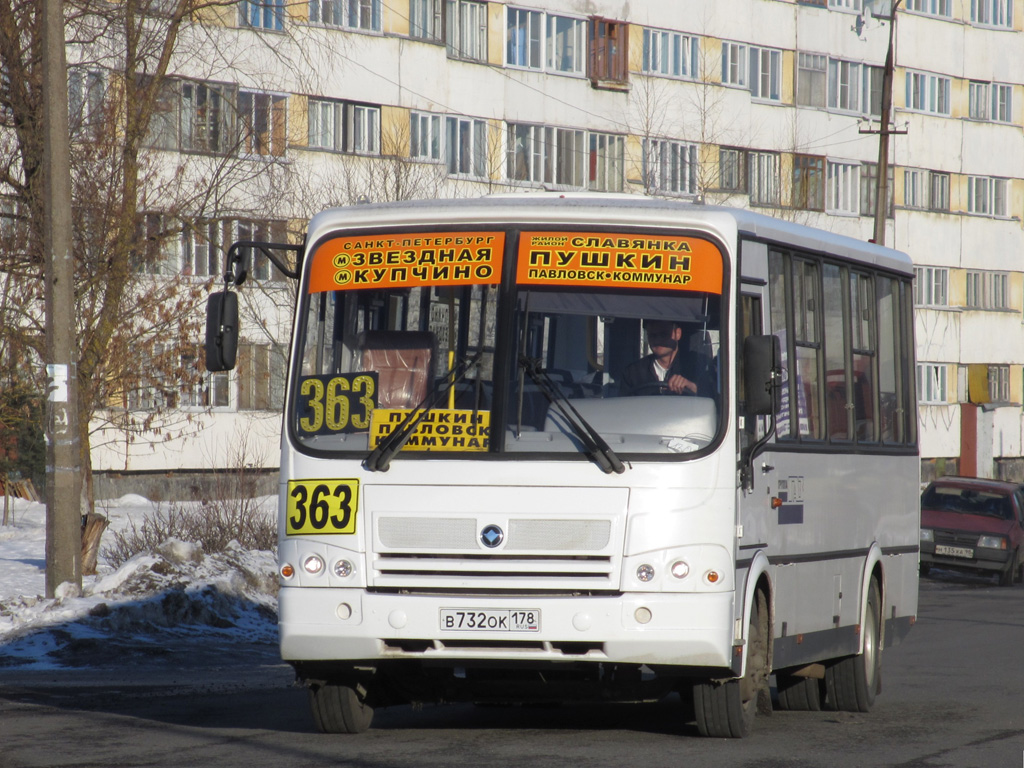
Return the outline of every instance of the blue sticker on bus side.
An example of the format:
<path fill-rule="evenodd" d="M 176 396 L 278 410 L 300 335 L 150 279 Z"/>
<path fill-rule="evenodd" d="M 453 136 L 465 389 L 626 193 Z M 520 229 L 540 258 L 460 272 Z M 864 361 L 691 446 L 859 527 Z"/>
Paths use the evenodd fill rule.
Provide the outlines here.
<path fill-rule="evenodd" d="M 782 503 L 778 508 L 778 525 L 804 524 L 804 505 L 803 492 L 804 478 L 800 476 L 791 476 L 784 479 L 780 479 L 777 494 L 778 498 Z"/>

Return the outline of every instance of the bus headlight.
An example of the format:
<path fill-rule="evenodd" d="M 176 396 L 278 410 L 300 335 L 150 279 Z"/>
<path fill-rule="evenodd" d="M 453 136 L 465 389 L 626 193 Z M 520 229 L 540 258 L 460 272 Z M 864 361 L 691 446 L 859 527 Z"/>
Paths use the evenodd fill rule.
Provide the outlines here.
<path fill-rule="evenodd" d="M 653 580 L 655 576 L 655 571 L 654 567 L 648 564 L 642 564 L 637 568 L 636 573 L 637 579 L 642 582 L 647 583 Z"/>
<path fill-rule="evenodd" d="M 689 565 L 684 560 L 678 560 L 672 564 L 670 571 L 673 577 L 681 580 L 687 577 L 690 571 Z"/>
<path fill-rule="evenodd" d="M 988 548 L 1006 550 L 1007 548 L 1007 539 L 1001 536 L 992 536 L 984 535 L 979 537 L 977 545 L 980 548 Z"/>
<path fill-rule="evenodd" d="M 354 572 L 354 566 L 349 560 L 341 559 L 334 562 L 333 569 L 334 574 L 339 578 L 346 578 Z"/>
<path fill-rule="evenodd" d="M 312 575 L 317 575 L 323 572 L 325 565 L 324 560 L 318 555 L 314 554 L 306 557 L 303 561 L 303 567 L 305 571 Z"/>

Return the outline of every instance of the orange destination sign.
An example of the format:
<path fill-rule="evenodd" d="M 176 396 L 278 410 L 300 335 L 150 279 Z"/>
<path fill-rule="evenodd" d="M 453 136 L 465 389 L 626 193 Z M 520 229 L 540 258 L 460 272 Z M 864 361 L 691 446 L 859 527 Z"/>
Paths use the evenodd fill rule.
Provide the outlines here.
<path fill-rule="evenodd" d="M 312 257 L 309 292 L 314 293 L 343 289 L 492 284 L 500 282 L 504 240 L 504 232 L 432 232 L 395 235 L 369 235 L 338 237 L 327 240 L 318 247 Z"/>
<path fill-rule="evenodd" d="M 719 248 L 703 238 L 666 235 L 655 236 L 633 233 L 555 232 L 523 232 L 520 240 L 516 280 L 520 284 L 543 285 L 618 287 L 696 291 L 720 294 L 722 290 L 723 260 Z"/>

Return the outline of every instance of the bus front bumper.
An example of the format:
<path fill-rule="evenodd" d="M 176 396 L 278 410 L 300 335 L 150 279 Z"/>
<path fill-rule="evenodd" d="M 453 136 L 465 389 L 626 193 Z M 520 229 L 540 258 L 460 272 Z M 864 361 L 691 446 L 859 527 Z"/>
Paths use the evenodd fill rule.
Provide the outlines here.
<path fill-rule="evenodd" d="M 279 594 L 280 653 L 285 661 L 368 661 L 388 659 L 416 659 L 438 661 L 587 661 L 634 664 L 732 668 L 736 665 L 732 592 L 691 593 L 630 593 L 614 596 L 455 596 L 376 594 L 359 589 L 281 587 Z"/>

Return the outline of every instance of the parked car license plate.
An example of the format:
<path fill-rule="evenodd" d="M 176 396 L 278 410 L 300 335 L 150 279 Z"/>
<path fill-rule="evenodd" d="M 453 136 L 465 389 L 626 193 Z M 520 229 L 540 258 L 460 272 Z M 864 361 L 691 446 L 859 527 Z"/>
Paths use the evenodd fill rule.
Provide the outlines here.
<path fill-rule="evenodd" d="M 974 552 L 972 548 L 959 547 L 955 547 L 944 545 L 935 545 L 935 554 L 963 558 L 974 558 Z"/>
<path fill-rule="evenodd" d="M 459 609 L 440 609 L 440 630 L 445 631 L 485 631 L 508 632 L 540 632 L 540 609 L 485 609 L 481 610 Z"/>

